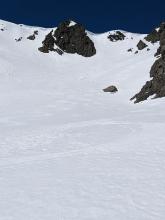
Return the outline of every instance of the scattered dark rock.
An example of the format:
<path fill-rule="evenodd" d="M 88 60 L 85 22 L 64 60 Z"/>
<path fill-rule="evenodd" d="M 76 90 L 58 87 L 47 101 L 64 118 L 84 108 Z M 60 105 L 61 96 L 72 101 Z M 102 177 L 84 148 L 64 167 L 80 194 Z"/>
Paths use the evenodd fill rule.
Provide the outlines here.
<path fill-rule="evenodd" d="M 35 32 L 31 35 L 26 38 L 30 40 L 35 40 L 36 36 L 37 34 L 38 36 L 38 31 L 36 30 L 37 31 L 33 31 Z"/>
<path fill-rule="evenodd" d="M 38 30 L 35 30 L 34 33 L 34 35 L 38 35 Z"/>
<path fill-rule="evenodd" d="M 135 51 L 135 54 L 138 54 L 138 51 Z"/>
<path fill-rule="evenodd" d="M 147 51 L 150 51 L 150 48 L 147 48 Z"/>
<path fill-rule="evenodd" d="M 160 39 L 160 34 L 159 33 L 156 29 L 154 30 L 149 34 L 145 37 L 145 40 L 149 42 L 154 43 L 158 42 Z"/>
<path fill-rule="evenodd" d="M 126 51 L 131 52 L 133 51 L 133 48 L 131 48 Z"/>
<path fill-rule="evenodd" d="M 27 39 L 31 40 L 35 40 L 36 37 L 34 33 L 33 35 L 28 36 Z"/>
<path fill-rule="evenodd" d="M 137 45 L 138 50 L 142 50 L 148 46 L 141 40 L 140 40 Z"/>
<path fill-rule="evenodd" d="M 141 91 L 131 98 L 131 100 L 134 100 L 135 98 L 135 103 L 138 103 L 145 100 L 149 97 L 153 95 L 155 95 L 154 98 L 156 98 L 165 97 L 165 23 L 162 23 L 160 27 L 159 34 L 160 32 L 160 51 L 161 57 L 157 60 L 156 60 L 151 68 L 150 73 L 151 80 L 146 82 L 146 84 L 142 87 Z"/>
<path fill-rule="evenodd" d="M 124 40 L 126 36 L 121 32 L 120 31 L 116 31 L 115 34 L 109 34 L 108 39 L 113 42 Z"/>
<path fill-rule="evenodd" d="M 118 91 L 119 90 L 115 87 L 117 86 L 113 86 L 113 85 L 108 87 L 102 90 L 105 92 L 107 92 L 114 93 Z"/>
<path fill-rule="evenodd" d="M 1 31 L 4 31 L 3 27 L 2 29 L 1 27 Z"/>
<path fill-rule="evenodd" d="M 62 22 L 55 31 L 54 34 L 55 40 L 55 44 L 66 53 L 76 53 L 85 57 L 90 57 L 96 54 L 96 50 L 94 44 L 90 38 L 88 37 L 84 27 L 82 25 L 78 24 L 70 25 L 71 21 L 64 21 L 66 22 Z"/>
<path fill-rule="evenodd" d="M 15 39 L 16 42 L 20 42 L 23 38 L 21 37 L 17 39 Z"/>

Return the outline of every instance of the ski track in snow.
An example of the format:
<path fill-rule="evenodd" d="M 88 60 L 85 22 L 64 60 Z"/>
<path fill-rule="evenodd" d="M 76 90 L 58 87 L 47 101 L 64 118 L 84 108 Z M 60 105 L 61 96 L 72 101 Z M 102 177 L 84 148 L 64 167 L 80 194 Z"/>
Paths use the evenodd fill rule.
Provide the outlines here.
<path fill-rule="evenodd" d="M 48 131 L 41 131 L 41 133 L 37 135 L 33 132 L 33 135 L 25 134 L 22 136 L 20 132 L 20 130 L 18 135 L 17 137 L 15 133 L 14 136 L 10 136 L 10 138 L 3 141 L 1 139 L 1 149 L 5 146 L 12 146 L 14 150 L 18 147 L 20 149 L 22 148 L 25 152 L 26 146 L 35 149 L 40 146 L 41 150 L 42 151 L 46 151 L 46 146 L 50 144 L 55 148 L 55 142 L 57 138 L 65 138 L 71 130 L 71 136 L 73 132 L 76 137 L 76 129 L 87 128 L 87 129 L 92 127 L 92 129 L 96 126 L 101 126 L 108 125 L 117 127 L 118 131 L 120 128 L 122 133 L 123 129 L 131 132 L 129 133 L 136 132 L 137 125 L 133 127 L 128 124 L 130 123 L 114 122 L 108 122 L 108 121 L 104 119 L 105 120 L 91 121 L 87 121 L 67 124 L 62 126 L 58 126 L 58 128 L 53 128 L 52 131 L 46 132 Z M 102 151 L 101 147 L 90 147 L 87 143 L 86 145 L 87 145 L 84 150 L 70 150 L 67 152 L 58 152 L 50 154 L 39 155 L 30 157 L 24 157 L 20 159 L 19 158 L 15 160 L 12 159 L 8 161 L 6 162 L 7 157 L 6 159 L 1 158 L 0 165 L 5 165 L 9 164 L 10 166 L 10 162 L 11 160 L 11 165 L 13 164 L 30 162 L 39 160 L 43 160 L 62 157 L 73 156 L 77 154 L 86 154 L 98 151 Z M 81 143 L 76 142 L 74 143 L 73 141 L 73 147 L 75 148 L 74 144 L 75 145 Z M 45 145 L 45 148 L 41 148 L 44 147 Z M 84 145 L 85 146 L 85 142 Z"/>

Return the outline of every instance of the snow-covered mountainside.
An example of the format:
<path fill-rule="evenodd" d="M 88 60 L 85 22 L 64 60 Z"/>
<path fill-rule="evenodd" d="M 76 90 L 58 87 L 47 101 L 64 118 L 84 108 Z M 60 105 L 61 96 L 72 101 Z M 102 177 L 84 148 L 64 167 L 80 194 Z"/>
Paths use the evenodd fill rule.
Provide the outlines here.
<path fill-rule="evenodd" d="M 165 212 L 165 139 L 164 135 L 165 125 L 165 99 L 148 100 L 136 105 L 129 101 L 131 97 L 138 92 L 149 78 L 149 70 L 156 59 L 154 55 L 159 47 L 159 42 L 153 44 L 145 41 L 145 35 L 129 33 L 121 30 L 125 37 L 121 40 L 112 40 L 115 31 L 108 32 L 103 34 L 95 34 L 87 32 L 88 37 L 95 43 L 96 55 L 87 58 L 77 54 L 64 53 L 62 56 L 54 51 L 43 53 L 39 50 L 46 35 L 53 30 L 14 24 L 0 20 L 0 219 L 5 220 L 123 220 L 164 220 Z M 103 92 L 102 89 L 114 84 L 119 92 L 112 94 Z M 139 51 L 136 45 L 141 40 L 149 46 Z M 26 39 L 36 32 L 34 40 Z"/>

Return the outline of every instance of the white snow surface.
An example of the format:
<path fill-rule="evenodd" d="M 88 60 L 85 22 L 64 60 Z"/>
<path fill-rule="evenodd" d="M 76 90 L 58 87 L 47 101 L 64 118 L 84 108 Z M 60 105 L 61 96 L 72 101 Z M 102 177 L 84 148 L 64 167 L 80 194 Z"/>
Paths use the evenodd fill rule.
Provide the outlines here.
<path fill-rule="evenodd" d="M 69 27 L 76 25 L 76 22 L 72 21 L 70 21 Z"/>
<path fill-rule="evenodd" d="M 52 29 L 47 29 L 14 24 L 0 20 L 0 28 L 6 29 L 0 32 L 0 220 L 165 220 L 165 138 L 164 134 L 165 128 L 165 99 L 149 100 L 136 105 L 128 100 L 139 91 L 149 77 L 149 70 L 155 59 L 154 57 L 158 44 L 149 46 L 151 50 L 145 49 L 137 54 L 126 52 L 130 48 L 136 49 L 136 45 L 145 35 L 126 33 L 127 39 L 119 42 L 110 42 L 107 38 L 108 32 L 103 34 L 96 34 L 88 33 L 95 44 L 98 54 L 90 58 L 85 58 L 79 55 L 65 54 L 61 56 L 55 53 L 43 54 L 36 49 L 41 46 L 44 37 Z M 101 90 L 110 85 L 116 85 L 119 91 L 115 94 L 106 94 Z M 32 41 L 26 39 L 29 35 L 33 34 L 34 30 L 39 30 L 36 40 Z M 22 41 L 16 43 L 15 38 L 23 37 Z"/>

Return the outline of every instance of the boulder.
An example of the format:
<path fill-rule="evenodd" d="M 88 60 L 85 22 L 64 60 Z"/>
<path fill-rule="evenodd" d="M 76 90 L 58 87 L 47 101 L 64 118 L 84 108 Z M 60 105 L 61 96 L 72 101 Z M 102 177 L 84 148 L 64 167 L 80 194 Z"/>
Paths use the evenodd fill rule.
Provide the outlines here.
<path fill-rule="evenodd" d="M 102 90 L 105 92 L 107 92 L 114 93 L 118 91 L 119 90 L 115 87 L 117 86 L 112 85 Z"/>
<path fill-rule="evenodd" d="M 140 40 L 137 45 L 138 50 L 142 50 L 148 46 L 141 40 Z"/>
<path fill-rule="evenodd" d="M 31 35 L 26 38 L 29 40 L 35 40 L 36 36 L 35 38 L 35 34 Z"/>

